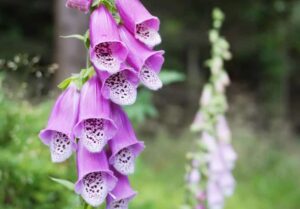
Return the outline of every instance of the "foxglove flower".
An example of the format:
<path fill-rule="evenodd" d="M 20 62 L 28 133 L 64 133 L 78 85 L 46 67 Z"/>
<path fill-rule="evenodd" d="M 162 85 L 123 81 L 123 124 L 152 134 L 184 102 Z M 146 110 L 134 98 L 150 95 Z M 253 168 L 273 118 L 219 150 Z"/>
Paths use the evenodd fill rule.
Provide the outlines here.
<path fill-rule="evenodd" d="M 224 115 L 220 115 L 222 116 L 218 116 L 217 119 L 216 130 L 218 138 L 221 142 L 229 143 L 231 140 L 231 132 L 228 124 L 226 119 Z"/>
<path fill-rule="evenodd" d="M 233 169 L 235 165 L 235 161 L 237 160 L 237 154 L 233 148 L 231 144 L 224 143 L 220 143 L 220 151 L 226 165 L 228 169 L 232 170 Z"/>
<path fill-rule="evenodd" d="M 205 209 L 205 206 L 202 204 L 198 204 L 195 209 Z"/>
<path fill-rule="evenodd" d="M 224 205 L 224 196 L 219 186 L 214 182 L 208 182 L 207 191 L 207 198 L 208 208 L 211 209 L 223 209 Z"/>
<path fill-rule="evenodd" d="M 158 75 L 164 62 L 164 56 L 163 58 L 164 51 L 153 51 L 147 48 L 137 41 L 132 35 L 124 26 L 120 26 L 120 36 L 123 42 L 127 45 L 128 51 L 128 57 L 127 62 L 137 70 L 140 81 L 147 87 L 152 90 L 157 90 L 162 87 L 162 83 Z"/>
<path fill-rule="evenodd" d="M 77 9 L 83 12 L 88 12 L 92 3 L 92 0 L 67 0 L 66 6 L 70 8 Z"/>
<path fill-rule="evenodd" d="M 228 197 L 232 196 L 234 192 L 235 188 L 235 180 L 230 171 L 222 173 L 222 174 L 219 176 L 217 181 L 224 195 Z"/>
<path fill-rule="evenodd" d="M 83 145 L 80 139 L 78 145 L 77 158 L 77 162 L 78 180 L 75 185 L 75 192 L 80 195 L 81 195 L 84 200 L 93 207 L 97 207 L 103 203 L 107 196 L 109 192 L 113 190 L 117 182 L 117 178 L 113 174 L 113 172 L 109 170 L 109 168 L 106 155 L 104 151 L 99 153 L 92 153 L 87 150 Z"/>
<path fill-rule="evenodd" d="M 103 5 L 98 8 L 91 14 L 90 21 L 90 40 L 91 44 L 90 49 L 90 54 L 91 60 L 93 64 L 98 70 L 102 71 L 106 71 L 110 73 L 115 73 L 119 71 L 121 63 L 125 62 L 127 55 L 127 48 L 120 40 L 116 23 L 114 19 L 107 9 Z"/>
<path fill-rule="evenodd" d="M 79 101 L 79 93 L 75 85 L 71 84 L 59 97 L 56 102 L 53 109 L 46 128 L 40 132 L 39 136 L 44 144 L 50 147 L 52 162 L 59 163 L 64 161 L 70 157 L 75 146 L 74 137 L 72 133 L 73 128 L 76 122 L 77 122 Z"/>
<path fill-rule="evenodd" d="M 101 94 L 101 83 L 96 75 L 84 85 L 81 91 L 79 117 L 78 122 L 74 129 L 75 136 L 81 140 L 83 145 L 91 152 L 100 152 L 111 138 L 115 135 L 117 129 L 115 124 L 111 117 L 112 116 L 109 101 L 104 99 Z"/>
<path fill-rule="evenodd" d="M 191 126 L 191 130 L 195 132 L 197 131 L 201 131 L 201 130 L 204 126 L 204 120 L 203 115 L 201 111 L 198 111 L 193 122 Z"/>
<path fill-rule="evenodd" d="M 158 18 L 150 14 L 146 8 L 142 4 L 139 0 L 116 0 L 116 5 L 120 15 L 127 29 L 132 33 L 133 33 L 135 38 L 142 42 L 150 47 L 153 47 L 161 43 L 161 38 L 158 32 L 160 24 L 160 22 Z"/>
<path fill-rule="evenodd" d="M 118 179 L 117 185 L 116 186 L 112 192 L 108 195 L 107 200 L 107 205 L 106 209 L 128 209 L 128 203 L 136 196 L 136 192 L 131 188 L 128 177 L 118 174 L 116 176 Z"/>
<path fill-rule="evenodd" d="M 137 95 L 137 88 L 139 81 L 139 80 L 135 71 L 130 67 L 128 65 L 122 64 L 120 72 L 114 74 L 110 74 L 106 72 L 100 72 L 100 77 L 102 81 L 102 92 L 103 96 L 107 99 L 109 99 L 113 102 L 120 105 L 131 105 L 135 103 Z"/>
<path fill-rule="evenodd" d="M 109 159 L 110 164 L 120 173 L 124 175 L 128 175 L 133 173 L 135 168 L 135 160 L 138 155 L 143 151 L 144 147 L 144 143 L 137 140 L 137 139 L 132 126 L 128 118 L 121 108 L 115 105 L 114 105 L 113 109 L 114 113 L 114 120 L 119 128 L 116 135 L 113 139 L 109 141 L 109 146 L 111 150 L 111 155 Z"/>

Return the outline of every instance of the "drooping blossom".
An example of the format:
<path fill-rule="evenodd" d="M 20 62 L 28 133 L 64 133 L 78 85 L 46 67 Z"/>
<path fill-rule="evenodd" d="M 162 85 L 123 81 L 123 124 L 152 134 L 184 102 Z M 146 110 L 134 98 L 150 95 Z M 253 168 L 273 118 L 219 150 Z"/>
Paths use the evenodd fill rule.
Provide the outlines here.
<path fill-rule="evenodd" d="M 200 103 L 202 107 L 208 106 L 211 102 L 213 97 L 213 90 L 211 86 L 209 85 L 207 85 L 205 86 L 200 99 Z"/>
<path fill-rule="evenodd" d="M 131 200 L 135 197 L 137 193 L 131 188 L 128 177 L 124 176 L 120 174 L 116 174 L 116 176 L 118 179 L 117 185 L 116 186 L 112 192 L 107 196 L 107 200 L 106 209 L 128 209 L 128 205 Z"/>
<path fill-rule="evenodd" d="M 100 152 L 111 138 L 116 134 L 117 128 L 114 122 L 111 118 L 112 114 L 109 101 L 104 99 L 101 93 L 101 83 L 97 76 L 94 76 L 84 85 L 81 91 L 80 102 L 80 106 L 78 122 L 74 128 L 74 132 L 75 136 L 81 140 L 83 145 L 91 152 Z"/>
<path fill-rule="evenodd" d="M 207 189 L 207 200 L 208 208 L 211 209 L 223 209 L 224 205 L 224 196 L 222 192 L 220 187 L 218 186 L 216 182 L 208 182 Z"/>
<path fill-rule="evenodd" d="M 229 143 L 231 140 L 231 132 L 228 124 L 226 119 L 224 115 L 221 115 L 217 117 L 216 131 L 218 138 L 221 142 Z"/>
<path fill-rule="evenodd" d="M 72 152 L 75 148 L 74 135 L 73 137 L 72 131 L 74 126 L 77 121 L 78 114 L 79 98 L 79 92 L 75 85 L 71 84 L 59 97 L 56 102 L 54 106 L 46 128 L 41 131 L 39 135 L 43 143 L 50 147 L 51 154 L 51 158 L 53 162 L 58 163 L 63 162 L 71 156 Z"/>
<path fill-rule="evenodd" d="M 123 22 L 126 27 L 134 36 L 138 40 L 150 47 L 153 47 L 161 43 L 161 38 L 158 32 L 159 30 L 160 22 L 158 18 L 152 15 L 148 11 L 139 0 L 116 0 L 116 5 Z"/>
<path fill-rule="evenodd" d="M 120 173 L 124 175 L 128 175 L 133 173 L 135 169 L 135 160 L 138 155 L 143 151 L 144 147 L 144 143 L 137 140 L 134 130 L 127 116 L 119 106 L 113 104 L 114 117 L 113 117 L 118 127 L 117 133 L 113 139 L 109 141 L 109 146 L 111 150 L 111 155 L 109 159 L 110 164 Z"/>
<path fill-rule="evenodd" d="M 92 3 L 92 0 L 67 0 L 66 5 L 69 8 L 77 9 L 83 12 L 88 12 Z"/>
<path fill-rule="evenodd" d="M 233 195 L 235 188 L 235 184 L 236 186 L 235 180 L 233 176 L 230 171 L 226 171 L 228 172 L 221 173 L 218 178 L 217 180 L 218 184 L 220 187 L 224 195 L 225 196 L 229 197 Z"/>
<path fill-rule="evenodd" d="M 123 25 L 119 27 L 120 36 L 122 40 L 126 45 L 128 49 L 128 56 L 127 60 L 130 65 L 134 67 L 134 68 L 138 73 L 139 78 L 141 82 L 147 87 L 152 90 L 157 90 L 162 87 L 162 83 L 158 75 L 164 62 L 164 56 L 163 58 L 164 51 L 154 51 L 145 47 L 135 39 L 132 35 Z"/>
<path fill-rule="evenodd" d="M 119 71 L 121 65 L 125 60 L 127 56 L 127 49 L 120 39 L 118 32 L 117 25 L 113 17 L 110 13 L 105 6 L 101 5 L 101 6 L 94 10 L 90 18 L 90 57 L 93 64 L 98 70 L 102 71 L 106 71 L 110 73 L 115 73 Z"/>
<path fill-rule="evenodd" d="M 120 70 L 121 71 L 114 74 L 110 74 L 106 72 L 100 72 L 100 77 L 102 81 L 102 92 L 103 96 L 107 99 L 109 99 L 113 102 L 120 105 L 131 105 L 135 103 L 137 95 L 137 88 L 139 81 L 136 71 L 127 65 L 123 63 Z"/>
<path fill-rule="evenodd" d="M 220 142 L 220 146 L 219 144 L 221 154 L 228 169 L 231 170 L 235 167 L 235 163 L 237 159 L 237 154 L 230 143 L 226 143 Z"/>
<path fill-rule="evenodd" d="M 77 165 L 78 179 L 75 185 L 75 192 L 81 196 L 87 203 L 94 207 L 97 207 L 102 204 L 105 200 L 109 192 L 113 190 L 117 182 L 117 178 L 113 174 L 113 173 L 109 168 L 106 153 L 103 151 L 99 153 L 92 153 L 87 150 L 83 145 L 80 139 L 78 144 L 77 159 Z"/>

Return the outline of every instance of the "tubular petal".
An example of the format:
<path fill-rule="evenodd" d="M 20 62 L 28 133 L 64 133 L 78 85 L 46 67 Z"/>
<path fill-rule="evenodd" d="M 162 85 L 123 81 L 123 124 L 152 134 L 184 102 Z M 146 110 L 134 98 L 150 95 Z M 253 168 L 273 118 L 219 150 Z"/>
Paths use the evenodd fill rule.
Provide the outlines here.
<path fill-rule="evenodd" d="M 98 7 L 91 15 L 90 20 L 90 38 L 91 44 L 90 53 L 91 61 L 98 70 L 102 71 L 106 71 L 110 73 L 115 73 L 119 71 L 121 65 L 125 60 L 128 54 L 127 49 L 120 39 L 118 32 L 117 25 L 114 19 L 108 10 L 103 6 Z"/>
<path fill-rule="evenodd" d="M 116 5 L 120 15 L 126 27 L 135 37 L 137 39 L 150 47 L 153 47 L 161 43 L 161 39 L 158 32 L 160 24 L 160 22 L 158 18 L 152 15 L 148 11 L 139 0 L 116 0 Z"/>
<path fill-rule="evenodd" d="M 40 132 L 39 136 L 41 140 L 45 145 L 50 146 L 51 155 L 52 161 L 57 163 L 62 162 L 71 156 L 72 150 L 76 149 L 76 144 L 74 140 L 74 136 L 72 132 L 73 128 L 77 121 L 78 115 L 79 101 L 80 95 L 75 85 L 71 84 L 59 97 L 56 102 L 54 106 L 50 117 L 48 121 L 47 127 Z"/>
<path fill-rule="evenodd" d="M 111 117 L 110 102 L 104 99 L 101 94 L 101 81 L 95 76 L 84 85 L 81 91 L 79 118 L 78 122 L 74 129 L 74 133 L 76 137 L 82 140 L 82 144 L 91 152 L 101 152 L 107 143 L 115 134 L 117 129 L 115 124 Z"/>

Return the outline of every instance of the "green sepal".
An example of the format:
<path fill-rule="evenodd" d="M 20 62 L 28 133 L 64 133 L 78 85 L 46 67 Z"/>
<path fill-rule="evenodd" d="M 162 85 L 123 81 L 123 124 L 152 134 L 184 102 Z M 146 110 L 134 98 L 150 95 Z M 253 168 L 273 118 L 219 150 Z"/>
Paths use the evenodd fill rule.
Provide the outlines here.
<path fill-rule="evenodd" d="M 51 180 L 63 186 L 67 189 L 71 191 L 74 191 L 75 185 L 74 183 L 64 179 L 61 179 L 50 177 Z"/>

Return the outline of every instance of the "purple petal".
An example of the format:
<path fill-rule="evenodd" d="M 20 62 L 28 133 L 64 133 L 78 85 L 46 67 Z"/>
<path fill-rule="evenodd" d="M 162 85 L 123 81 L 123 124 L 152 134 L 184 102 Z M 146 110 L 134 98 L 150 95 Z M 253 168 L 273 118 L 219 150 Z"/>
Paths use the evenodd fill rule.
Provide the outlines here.
<path fill-rule="evenodd" d="M 222 209 L 224 206 L 224 197 L 221 190 L 215 182 L 208 182 L 207 191 L 207 196 L 208 208 L 213 209 Z"/>
<path fill-rule="evenodd" d="M 137 95 L 137 88 L 139 80 L 135 71 L 130 67 L 124 64 L 123 64 L 120 72 L 110 75 L 110 74 L 106 72 L 98 73 L 99 74 L 103 84 L 102 87 L 102 92 L 103 96 L 107 99 L 109 99 L 113 102 L 120 105 L 131 105 L 135 103 Z"/>
<path fill-rule="evenodd" d="M 88 12 L 92 3 L 92 0 L 67 0 L 66 6 L 69 8 L 77 9 L 83 12 Z"/>
<path fill-rule="evenodd" d="M 116 135 L 113 139 L 109 141 L 109 145 L 112 153 L 109 160 L 110 164 L 112 164 L 117 171 L 125 175 L 132 174 L 134 171 L 135 158 L 143 151 L 144 147 L 144 143 L 137 140 L 132 126 L 128 118 L 121 108 L 116 105 L 113 106 L 114 114 L 114 119 L 119 128 Z"/>
<path fill-rule="evenodd" d="M 90 54 L 91 60 L 94 65 L 98 70 L 102 71 L 106 71 L 110 73 L 115 73 L 119 71 L 121 65 L 126 59 L 128 53 L 125 45 L 121 41 L 118 32 L 117 25 L 114 19 L 108 10 L 103 6 L 98 7 L 92 14 L 90 20 L 90 37 L 91 43 Z"/>
<path fill-rule="evenodd" d="M 72 148 L 75 149 L 75 145 L 74 138 L 72 131 L 74 126 L 77 121 L 78 114 L 79 98 L 79 93 L 75 86 L 76 85 L 70 85 L 59 97 L 56 102 L 54 106 L 46 128 L 40 132 L 39 136 L 44 144 L 50 146 L 51 154 L 52 161 L 57 163 L 62 162 L 71 156 L 72 152 Z"/>
<path fill-rule="evenodd" d="M 223 143 L 221 143 L 220 146 L 220 151 L 223 158 L 228 168 L 231 170 L 233 169 L 235 165 L 235 161 L 237 160 L 237 154 L 234 150 L 231 144 Z"/>
<path fill-rule="evenodd" d="M 226 173 L 222 173 L 219 177 L 218 182 L 222 191 L 223 191 L 224 195 L 228 197 L 232 196 L 234 192 L 236 183 L 234 178 L 230 172 L 224 172 Z"/>
<path fill-rule="evenodd" d="M 217 120 L 217 127 L 216 125 L 217 133 L 218 137 L 221 142 L 229 143 L 231 140 L 231 132 L 229 126 L 225 117 L 226 116 L 219 116 Z"/>
<path fill-rule="evenodd" d="M 161 38 L 158 32 L 159 28 L 160 22 L 158 18 L 150 14 L 148 11 L 139 0 L 116 0 L 116 5 L 118 9 L 120 15 L 126 27 L 135 37 L 137 39 L 150 47 L 153 47 L 161 43 Z"/>
<path fill-rule="evenodd" d="M 116 186 L 112 192 L 108 195 L 107 200 L 107 205 L 106 209 L 128 209 L 128 203 L 136 196 L 136 192 L 131 188 L 128 177 L 118 174 L 117 173 L 118 182 Z"/>
<path fill-rule="evenodd" d="M 109 101 L 104 99 L 101 94 L 101 83 L 95 75 L 84 85 L 81 92 L 80 103 L 79 119 L 77 124 L 74 129 L 74 133 L 76 137 L 81 139 L 84 146 L 91 152 L 101 152 L 104 147 L 107 143 L 116 133 L 117 128 L 115 124 L 111 118 L 111 114 L 110 105 Z"/>
<path fill-rule="evenodd" d="M 164 51 L 154 51 L 147 48 L 137 41 L 124 26 L 120 26 L 120 36 L 123 42 L 127 45 L 128 51 L 128 56 L 127 60 L 129 64 L 135 68 L 142 83 L 147 87 L 152 90 L 157 90 L 162 87 L 162 83 L 158 76 L 159 73 L 164 62 L 164 56 L 163 58 Z"/>
<path fill-rule="evenodd" d="M 117 182 L 117 179 L 109 169 L 106 155 L 104 151 L 100 153 L 92 153 L 85 149 L 85 147 L 81 144 L 80 140 L 78 146 L 77 158 L 77 162 L 78 180 L 75 185 L 75 193 L 80 194 L 87 203 L 95 207 L 96 207 L 103 203 L 103 202 L 107 196 L 107 194 L 113 190 Z"/>

